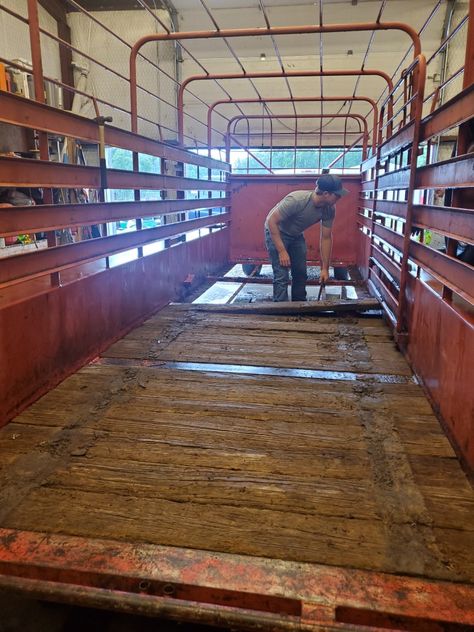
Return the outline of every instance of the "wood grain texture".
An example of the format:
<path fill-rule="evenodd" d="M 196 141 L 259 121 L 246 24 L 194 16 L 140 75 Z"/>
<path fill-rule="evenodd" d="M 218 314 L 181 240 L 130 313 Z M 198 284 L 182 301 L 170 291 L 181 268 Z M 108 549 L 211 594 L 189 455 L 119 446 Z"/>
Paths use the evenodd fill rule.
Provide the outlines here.
<path fill-rule="evenodd" d="M 410 369 L 393 344 L 385 324 L 374 318 L 217 314 L 170 306 L 115 344 L 102 357 L 124 362 L 120 365 L 93 363 L 69 378 L 0 431 L 0 523 L 2 527 L 161 544 L 454 580 L 474 581 L 474 494 L 420 387 L 415 382 L 395 383 L 374 379 L 378 376 L 410 376 Z M 361 373 L 361 380 L 317 379 L 258 374 L 259 365 Z M 232 374 L 210 370 L 194 371 L 166 368 L 165 361 L 186 361 L 256 366 L 253 374 Z"/>

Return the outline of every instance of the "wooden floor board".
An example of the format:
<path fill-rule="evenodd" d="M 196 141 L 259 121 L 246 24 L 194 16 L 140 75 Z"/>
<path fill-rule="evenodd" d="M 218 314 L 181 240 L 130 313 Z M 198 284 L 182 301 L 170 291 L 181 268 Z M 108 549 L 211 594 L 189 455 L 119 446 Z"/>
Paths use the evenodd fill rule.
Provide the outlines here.
<path fill-rule="evenodd" d="M 0 431 L 0 527 L 171 545 L 438 578 L 474 582 L 474 494 L 419 385 L 410 379 L 410 368 L 394 346 L 385 323 L 374 318 L 268 316 L 206 313 L 169 306 L 107 350 L 100 359 L 71 376 Z M 262 374 L 259 367 L 307 369 L 326 372 L 316 378 Z M 245 373 L 233 373 L 226 365 L 245 365 Z M 191 370 L 178 362 L 203 363 Z M 206 363 L 225 365 L 219 370 L 206 368 Z"/>

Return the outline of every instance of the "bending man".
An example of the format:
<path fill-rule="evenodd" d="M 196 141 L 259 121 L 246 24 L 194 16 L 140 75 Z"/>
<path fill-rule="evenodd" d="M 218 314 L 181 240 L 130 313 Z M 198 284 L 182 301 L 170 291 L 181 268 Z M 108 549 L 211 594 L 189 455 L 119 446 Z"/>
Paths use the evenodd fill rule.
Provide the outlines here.
<path fill-rule="evenodd" d="M 321 236 L 320 247 L 321 267 L 320 282 L 325 283 L 329 277 L 329 266 L 332 243 L 332 227 L 335 214 L 335 203 L 349 192 L 342 187 L 341 179 L 330 174 L 320 176 L 316 183 L 316 191 L 294 191 L 281 200 L 268 214 L 265 224 L 265 240 L 273 270 L 273 301 L 288 301 L 289 271 L 291 267 L 292 282 L 291 301 L 305 301 L 307 273 L 306 258 L 306 244 L 303 233 L 309 227 L 321 221 Z"/>

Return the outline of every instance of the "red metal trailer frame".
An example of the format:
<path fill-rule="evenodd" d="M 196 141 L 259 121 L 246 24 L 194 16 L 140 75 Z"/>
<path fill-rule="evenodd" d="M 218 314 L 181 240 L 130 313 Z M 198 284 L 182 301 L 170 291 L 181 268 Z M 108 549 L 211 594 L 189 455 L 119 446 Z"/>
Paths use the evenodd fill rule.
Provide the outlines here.
<path fill-rule="evenodd" d="M 323 101 L 334 102 L 361 101 L 369 103 L 373 109 L 372 149 L 375 150 L 376 142 L 376 132 L 378 125 L 378 107 L 376 102 L 368 97 L 344 96 L 339 96 L 335 97 L 302 97 L 246 99 L 234 99 L 220 100 L 215 102 L 209 106 L 207 118 L 207 136 L 209 152 L 211 151 L 212 143 L 212 115 L 216 107 L 220 105 L 249 104 L 284 103 L 317 102 Z"/>

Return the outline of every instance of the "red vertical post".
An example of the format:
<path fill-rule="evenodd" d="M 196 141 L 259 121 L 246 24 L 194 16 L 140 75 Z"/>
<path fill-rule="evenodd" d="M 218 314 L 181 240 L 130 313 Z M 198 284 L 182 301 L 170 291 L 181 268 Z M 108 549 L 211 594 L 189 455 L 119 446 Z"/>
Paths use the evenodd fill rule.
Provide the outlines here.
<path fill-rule="evenodd" d="M 35 93 L 35 100 L 41 103 L 45 103 L 44 81 L 41 49 L 38 4 L 37 0 L 28 0 L 28 18 L 33 78 Z M 46 132 L 38 132 L 39 152 L 40 160 L 49 160 L 48 136 Z M 56 246 L 56 238 L 54 230 L 46 233 L 48 247 Z M 43 199 L 46 204 L 52 204 L 53 198 L 51 189 L 43 189 Z M 52 285 L 59 285 L 60 280 L 59 273 L 52 273 L 50 277 Z"/>
<path fill-rule="evenodd" d="M 463 81 L 463 89 L 465 89 L 474 83 L 474 0 L 470 0 L 469 7 L 469 14 L 466 43 L 465 59 Z M 470 143 L 474 141 L 474 132 L 471 121 L 460 125 L 458 135 L 456 154 L 459 155 L 466 153 Z M 466 191 L 465 189 L 454 189 L 452 197 L 452 206 L 457 207 L 463 207 L 465 203 L 464 199 Z M 449 237 L 447 243 L 447 253 L 451 256 L 455 256 L 459 242 Z M 452 290 L 444 285 L 443 290 L 443 299 L 450 301 L 452 300 Z"/>
<path fill-rule="evenodd" d="M 401 267 L 399 297 L 397 315 L 396 330 L 397 334 L 406 333 L 407 321 L 407 284 L 409 272 L 409 265 L 408 261 L 411 238 L 411 233 L 413 214 L 415 184 L 417 169 L 417 164 L 420 136 L 421 120 L 423 108 L 424 90 L 426 78 L 426 58 L 422 55 L 418 55 L 418 65 L 414 69 L 416 73 L 415 77 L 416 83 L 414 87 L 415 97 L 413 104 L 413 114 L 414 122 L 412 147 L 411 145 L 410 173 L 409 184 L 407 194 L 407 205 L 404 232 L 403 249 Z"/>

